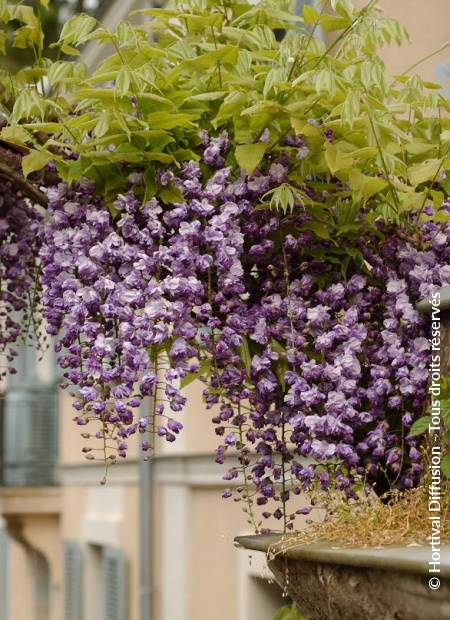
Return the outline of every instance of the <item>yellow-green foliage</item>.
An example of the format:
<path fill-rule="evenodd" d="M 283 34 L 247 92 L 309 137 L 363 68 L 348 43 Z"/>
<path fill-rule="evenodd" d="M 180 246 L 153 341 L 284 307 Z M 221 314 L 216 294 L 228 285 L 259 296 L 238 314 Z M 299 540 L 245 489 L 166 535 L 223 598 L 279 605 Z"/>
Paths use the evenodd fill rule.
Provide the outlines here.
<path fill-rule="evenodd" d="M 361 224 L 355 219 L 362 206 L 368 206 L 368 223 L 381 216 L 395 222 L 414 210 L 421 212 L 427 199 L 439 207 L 450 187 L 444 173 L 450 169 L 450 133 L 449 104 L 436 84 L 425 82 L 412 72 L 389 79 L 378 50 L 382 45 L 408 43 L 408 34 L 398 22 L 384 16 L 374 0 L 358 11 L 349 0 L 331 0 L 332 9 L 305 7 L 303 17 L 296 16 L 289 0 L 262 0 L 257 4 L 244 0 L 173 0 L 166 8 L 141 10 L 109 31 L 89 15 L 77 14 L 65 23 L 57 45 L 61 59 L 54 62 L 42 57 L 43 42 L 38 17 L 30 6 L 0 3 L 2 23 L 20 23 L 10 44 L 21 47 L 30 46 L 36 51 L 36 62 L 13 76 L 1 74 L 2 110 L 9 123 L 2 133 L 5 139 L 32 147 L 24 162 L 27 175 L 55 158 L 61 176 L 69 181 L 84 175 L 92 177 L 108 200 L 121 190 L 130 169 L 145 171 L 148 197 L 155 192 L 154 168 L 196 157 L 199 127 L 215 131 L 229 130 L 236 148 L 228 163 L 253 171 L 268 154 L 287 148 L 282 142 L 286 134 L 300 134 L 308 141 L 309 156 L 291 167 L 289 184 L 267 199 L 271 208 L 291 209 L 306 177 L 310 188 L 329 193 L 329 199 L 317 201 L 303 194 L 304 202 L 314 218 L 313 227 L 329 238 L 356 232 Z M 102 62 L 88 70 L 79 51 L 87 43 L 106 47 Z M 319 31 L 334 34 L 328 47 L 318 35 Z M 258 142 L 266 128 L 271 132 L 269 142 Z M 324 127 L 333 131 L 334 141 L 324 138 Z M 76 161 L 62 155 L 72 151 L 81 155 Z M 439 178 L 439 190 L 432 185 Z M 337 192 L 336 179 L 342 182 Z"/>

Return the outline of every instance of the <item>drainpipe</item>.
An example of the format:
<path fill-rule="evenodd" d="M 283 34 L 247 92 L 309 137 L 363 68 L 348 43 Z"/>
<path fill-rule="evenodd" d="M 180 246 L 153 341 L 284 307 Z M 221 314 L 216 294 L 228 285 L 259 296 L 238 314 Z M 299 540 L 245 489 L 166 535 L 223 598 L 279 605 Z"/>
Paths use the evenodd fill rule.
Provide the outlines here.
<path fill-rule="evenodd" d="M 151 620 L 152 614 L 152 596 L 153 590 L 152 567 L 152 546 L 151 542 L 152 530 L 152 505 L 151 501 L 152 487 L 152 465 L 151 460 L 145 461 L 143 457 L 143 452 L 138 452 L 139 466 L 139 539 L 138 543 L 140 563 L 139 574 L 140 620 Z M 145 398 L 141 406 L 142 417 L 147 417 L 151 404 L 150 399 Z M 146 435 L 140 435 L 141 439 Z"/>
<path fill-rule="evenodd" d="M 10 618 L 8 607 L 9 597 L 9 582 L 10 578 L 9 565 L 10 567 L 9 558 L 9 541 L 8 541 L 6 525 L 2 516 L 0 514 L 0 595 L 0 618 L 6 619 Z"/>

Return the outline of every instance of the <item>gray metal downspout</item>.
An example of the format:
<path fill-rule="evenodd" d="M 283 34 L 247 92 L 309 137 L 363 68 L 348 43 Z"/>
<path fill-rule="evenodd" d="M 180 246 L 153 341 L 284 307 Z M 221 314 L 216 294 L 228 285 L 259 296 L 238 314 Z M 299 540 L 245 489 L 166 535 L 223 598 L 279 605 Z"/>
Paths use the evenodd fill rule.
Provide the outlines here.
<path fill-rule="evenodd" d="M 9 562 L 9 543 L 6 530 L 6 526 L 0 514 L 0 620 L 7 620 L 10 618 L 9 609 L 9 587 L 10 583 Z"/>
<path fill-rule="evenodd" d="M 151 500 L 152 488 L 152 464 L 151 459 L 144 461 L 143 454 L 141 451 L 138 455 L 139 461 L 139 541 L 138 539 L 140 564 L 139 571 L 140 620 L 151 620 L 152 614 L 152 598 L 153 590 L 152 567 L 152 546 L 151 542 L 152 532 L 152 504 Z M 151 403 L 150 399 L 145 399 L 141 407 L 142 416 L 146 417 L 150 409 Z M 141 440 L 145 435 L 140 435 Z"/>

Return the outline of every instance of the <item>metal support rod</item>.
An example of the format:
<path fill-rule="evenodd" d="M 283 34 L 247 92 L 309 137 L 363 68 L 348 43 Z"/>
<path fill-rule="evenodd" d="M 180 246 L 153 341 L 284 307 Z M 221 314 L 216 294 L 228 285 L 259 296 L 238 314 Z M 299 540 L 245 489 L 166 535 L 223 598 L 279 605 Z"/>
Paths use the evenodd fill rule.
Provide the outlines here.
<path fill-rule="evenodd" d="M 145 461 L 142 453 L 138 453 L 139 465 L 139 538 L 138 542 L 139 550 L 139 578 L 140 620 L 151 620 L 152 614 L 152 596 L 153 592 L 152 567 L 152 546 L 151 542 L 152 530 L 152 505 L 151 501 L 152 487 L 152 466 L 151 459 Z M 147 417 L 151 404 L 150 399 L 144 399 L 141 406 L 142 416 Z"/>

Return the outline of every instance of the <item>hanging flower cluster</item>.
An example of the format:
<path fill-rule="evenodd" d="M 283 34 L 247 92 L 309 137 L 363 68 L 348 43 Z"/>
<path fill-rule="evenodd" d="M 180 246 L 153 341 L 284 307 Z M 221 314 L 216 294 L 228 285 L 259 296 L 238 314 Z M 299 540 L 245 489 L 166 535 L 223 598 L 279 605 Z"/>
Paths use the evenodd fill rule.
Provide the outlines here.
<path fill-rule="evenodd" d="M 40 330 L 39 295 L 39 274 L 38 255 L 40 243 L 42 215 L 9 181 L 3 181 L 0 199 L 0 354 L 3 358 L 0 368 L 0 376 L 16 372 L 12 364 L 17 355 L 15 345 L 36 344 L 42 335 Z"/>
<path fill-rule="evenodd" d="M 424 409 L 427 396 L 429 349 L 427 322 L 415 309 L 415 303 L 435 288 L 450 282 L 449 226 L 442 234 L 436 224 L 426 224 L 422 230 L 424 244 L 430 244 L 429 250 L 417 250 L 394 231 L 386 231 L 387 241 L 381 243 L 375 236 L 358 243 L 370 273 L 343 279 L 338 266 L 327 270 L 323 263 L 307 257 L 314 243 L 303 234 L 282 236 L 278 246 L 274 232 L 286 223 L 259 216 L 243 228 L 244 234 L 252 234 L 252 242 L 245 255 L 254 257 L 246 271 L 246 296 L 232 302 L 220 328 L 215 357 L 220 370 L 219 378 L 212 383 L 214 388 L 225 387 L 230 400 L 238 406 L 239 414 L 225 404 L 213 420 L 224 440 L 217 453 L 220 463 L 229 447 L 238 447 L 240 463 L 246 466 L 259 492 L 256 503 L 265 507 L 271 499 L 283 504 L 263 515 L 284 518 L 286 527 L 291 527 L 295 513 L 288 513 L 285 504 L 291 495 L 319 486 L 325 490 L 336 485 L 350 497 L 356 498 L 357 481 L 376 487 L 380 493 L 393 486 L 406 489 L 417 484 L 421 470 L 417 439 L 408 436 L 411 425 Z M 250 353 L 248 370 L 232 350 L 236 334 L 248 339 Z M 241 468 L 234 468 L 228 475 L 229 480 L 240 475 Z M 219 402 L 215 391 L 209 391 L 210 402 Z"/>
<path fill-rule="evenodd" d="M 314 258 L 332 242 L 317 238 L 308 230 L 309 214 L 299 207 L 291 215 L 258 207 L 266 193 L 287 179 L 289 158 L 273 161 L 251 176 L 232 176 L 231 167 L 223 167 L 229 145 L 226 133 L 214 139 L 203 133 L 203 162 L 187 162 L 178 174 L 168 169 L 158 175 L 161 188 L 176 188 L 183 197 L 177 204 L 165 204 L 154 197 L 142 206 L 139 200 L 141 176 L 132 173 L 129 193 L 118 197 L 112 215 L 88 181 L 69 187 L 63 184 L 48 191 L 50 213 L 42 249 L 45 317 L 51 334 L 58 335 L 59 362 L 69 382 L 78 388 L 74 405 L 80 426 L 94 419 L 103 427 L 95 435 L 103 441 L 106 459 L 126 455 L 127 436 L 152 429 L 152 441 L 141 443 L 144 450 L 154 447 L 155 434 L 173 442 L 183 426 L 170 413 L 181 411 L 186 401 L 179 387 L 179 380 L 196 371 L 206 376 L 205 402 L 214 409 L 213 422 L 222 441 L 215 460 L 223 463 L 227 450 L 237 451 L 239 463 L 224 478 L 242 480 L 236 495 L 246 500 L 252 513 L 254 503 L 263 507 L 264 515 L 282 519 L 290 529 L 296 512 L 287 508 L 290 497 L 315 486 L 340 488 L 352 498 L 358 483 L 374 485 L 380 493 L 390 486 L 409 488 L 417 483 L 421 468 L 416 440 L 408 436 L 410 426 L 425 406 L 429 352 L 427 322 L 415 309 L 416 301 L 450 280 L 450 227 L 429 222 L 422 225 L 420 244 L 408 238 L 408 229 L 386 229 L 383 225 L 354 246 L 365 259 L 366 271 L 343 277 L 340 266 Z M 154 409 L 150 417 L 139 417 L 138 408 L 146 395 L 156 396 Z M 296 158 L 308 157 L 306 142 L 292 139 L 286 142 Z M 86 446 L 87 458 L 95 458 Z M 257 489 L 253 498 L 249 485 Z"/>

